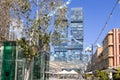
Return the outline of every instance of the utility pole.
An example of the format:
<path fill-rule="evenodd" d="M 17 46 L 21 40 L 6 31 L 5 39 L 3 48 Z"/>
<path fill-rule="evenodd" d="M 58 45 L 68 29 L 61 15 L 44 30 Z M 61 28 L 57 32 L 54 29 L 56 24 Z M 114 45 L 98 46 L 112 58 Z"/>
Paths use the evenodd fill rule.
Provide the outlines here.
<path fill-rule="evenodd" d="M 93 53 L 94 55 L 93 47 L 94 47 L 92 43 L 91 50 L 92 55 L 91 60 L 91 71 L 93 71 Z"/>
<path fill-rule="evenodd" d="M 86 50 L 87 52 L 91 52 L 91 69 L 89 70 L 93 71 L 93 59 L 94 51 L 94 47 L 100 47 L 100 45 L 98 44 L 96 45 L 92 44 L 91 47 L 87 48 Z"/>

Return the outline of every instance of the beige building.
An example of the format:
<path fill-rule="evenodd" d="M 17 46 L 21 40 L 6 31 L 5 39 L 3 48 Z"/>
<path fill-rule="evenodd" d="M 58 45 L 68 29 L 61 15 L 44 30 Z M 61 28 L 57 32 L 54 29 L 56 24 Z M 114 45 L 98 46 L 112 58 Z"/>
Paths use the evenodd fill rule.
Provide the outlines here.
<path fill-rule="evenodd" d="M 110 30 L 104 39 L 102 43 L 104 45 L 101 47 L 97 48 L 97 49 L 91 60 L 92 60 L 91 64 L 89 64 L 87 69 L 88 71 L 95 70 L 101 70 L 109 68 L 115 68 L 120 67 L 120 29 L 118 28 L 114 28 L 116 29 L 112 29 L 111 32 Z"/>

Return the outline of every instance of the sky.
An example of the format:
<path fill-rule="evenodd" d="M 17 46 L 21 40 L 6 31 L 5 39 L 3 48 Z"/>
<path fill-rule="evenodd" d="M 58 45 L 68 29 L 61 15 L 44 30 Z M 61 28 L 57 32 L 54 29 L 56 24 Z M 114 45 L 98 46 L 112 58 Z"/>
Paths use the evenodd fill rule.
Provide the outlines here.
<path fill-rule="evenodd" d="M 74 8 L 78 7 L 77 8 L 81 7 L 83 8 L 84 16 L 84 48 L 88 47 L 89 46 L 95 42 L 105 23 L 114 5 L 117 0 L 71 0 L 71 3 L 68 5 L 67 5 L 70 11 L 70 8 Z M 120 28 L 120 4 L 118 4 L 115 9 L 113 13 L 112 17 L 108 23 L 108 24 L 104 31 L 100 37 L 98 41 L 98 44 L 101 44 L 108 31 L 109 31 L 113 28 Z"/>
<path fill-rule="evenodd" d="M 69 10 L 71 8 L 81 7 L 83 8 L 84 16 L 84 47 L 85 47 L 89 46 L 95 42 L 97 38 L 101 31 L 101 30 L 105 24 L 106 21 L 109 16 L 110 13 L 113 7 L 116 2 L 116 0 L 71 0 L 71 2 L 68 6 Z M 113 28 L 120 28 L 120 4 L 118 4 L 115 9 L 113 13 L 112 17 L 108 23 L 107 27 L 104 30 L 97 43 L 101 45 L 102 41 L 108 32 L 109 31 Z"/>

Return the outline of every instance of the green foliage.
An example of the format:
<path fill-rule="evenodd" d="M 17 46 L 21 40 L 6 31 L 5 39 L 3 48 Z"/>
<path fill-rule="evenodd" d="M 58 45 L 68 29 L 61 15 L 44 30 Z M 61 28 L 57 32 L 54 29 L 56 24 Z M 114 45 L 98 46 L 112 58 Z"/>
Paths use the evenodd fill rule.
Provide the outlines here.
<path fill-rule="evenodd" d="M 31 45 L 28 43 L 30 42 L 25 39 L 25 38 L 21 38 L 21 40 L 17 40 L 18 45 L 19 45 L 21 50 L 22 50 L 23 55 L 27 60 L 31 60 L 33 57 L 37 56 L 37 53 L 38 55 L 36 48 L 37 50 L 37 47 L 33 45 Z"/>
<path fill-rule="evenodd" d="M 57 17 L 55 19 L 55 24 L 54 22 L 55 27 L 56 27 L 60 26 L 61 28 L 66 27 L 68 26 L 68 22 L 65 16 L 66 16 L 67 10 L 67 8 L 65 7 L 63 8 L 59 10 L 58 9 Z"/>
<path fill-rule="evenodd" d="M 25 13 L 30 10 L 31 4 L 30 6 L 30 1 L 28 0 L 1 0 L 0 4 L 1 3 L 2 5 L 3 3 L 5 7 L 9 9 L 6 9 L 9 11 L 14 10 L 12 13 L 13 15 L 14 13 L 13 12 L 21 12 Z M 11 16 L 11 12 L 10 14 Z"/>
<path fill-rule="evenodd" d="M 85 76 L 86 78 L 92 75 L 90 74 L 85 74 Z"/>
<path fill-rule="evenodd" d="M 120 66 L 117 70 L 117 72 L 118 73 L 114 74 L 114 78 L 119 79 L 120 79 Z"/>
<path fill-rule="evenodd" d="M 53 46 L 57 45 L 61 43 L 60 38 L 60 33 L 56 31 L 51 35 L 51 41 Z"/>
<path fill-rule="evenodd" d="M 54 1 L 50 2 L 50 6 L 54 6 L 54 2 L 52 2 Z"/>
<path fill-rule="evenodd" d="M 85 76 L 86 80 L 93 80 L 91 79 L 95 76 L 92 74 L 85 74 Z"/>
<path fill-rule="evenodd" d="M 37 44 L 32 43 L 28 40 L 24 39 L 26 38 L 22 38 L 19 40 L 17 40 L 18 45 L 21 47 L 24 57 L 28 60 L 30 60 L 34 57 L 38 56 L 40 52 L 45 51 L 49 51 L 50 50 L 49 45 L 49 40 L 50 42 L 49 38 L 50 40 L 49 35 L 49 34 L 46 33 L 42 35 L 39 35 L 39 40 L 40 44 L 39 45 Z"/>
<path fill-rule="evenodd" d="M 0 19 L 1 20 L 3 20 L 3 22 L 0 21 L 0 25 L 7 27 L 9 29 L 8 25 L 14 21 L 11 19 L 15 19 L 16 21 L 17 26 L 13 26 L 16 27 L 22 27 L 19 25 L 23 24 L 23 28 L 25 27 L 24 31 L 22 32 L 23 34 L 26 38 L 22 38 L 19 40 L 17 40 L 18 44 L 21 48 L 24 56 L 27 60 L 31 60 L 34 57 L 40 54 L 38 53 L 43 50 L 44 51 L 49 51 L 50 49 L 49 42 L 51 41 L 55 44 L 61 43 L 60 42 L 60 33 L 56 33 L 52 35 L 51 34 L 50 32 L 47 32 L 47 30 L 49 27 L 52 21 L 53 16 L 48 16 L 49 14 L 55 10 L 56 10 L 56 7 L 59 7 L 62 3 L 63 5 L 63 0 L 43 0 L 37 3 L 37 0 L 1 0 L 0 3 L 0 17 L 3 19 Z M 67 21 L 65 22 L 64 20 L 66 12 L 67 12 L 66 7 L 63 8 L 58 10 L 57 13 L 58 13 L 57 16 L 59 16 L 55 18 L 53 26 L 57 28 L 58 28 L 58 26 L 63 28 L 67 26 Z M 36 16 L 34 12 L 33 14 L 33 7 L 35 7 L 35 11 L 39 10 L 38 11 L 39 14 L 37 15 Z M 40 43 L 38 46 L 38 39 Z M 22 21 L 23 19 L 23 22 L 19 22 Z M 39 5 L 36 4 L 40 3 L 39 4 Z M 6 15 L 3 14 L 6 13 Z M 54 36 L 55 39 L 53 39 Z M 51 37 L 52 36 L 52 39 Z M 30 40 L 31 39 L 33 40 Z M 51 39 L 53 40 L 50 40 Z"/>
<path fill-rule="evenodd" d="M 46 33 L 44 34 L 40 34 L 39 37 L 40 42 L 41 42 L 39 46 L 40 46 L 41 50 L 43 49 L 44 50 L 49 51 L 50 50 L 49 46 L 50 48 L 49 44 L 50 40 L 50 35 Z"/>
<path fill-rule="evenodd" d="M 20 6 L 22 13 L 24 13 L 30 10 L 31 4 L 30 6 L 30 2 L 29 2 L 26 0 L 25 0 L 23 4 L 23 5 Z"/>
<path fill-rule="evenodd" d="M 108 74 L 109 75 L 107 72 L 99 70 L 97 70 L 97 72 L 98 80 L 109 80 Z"/>

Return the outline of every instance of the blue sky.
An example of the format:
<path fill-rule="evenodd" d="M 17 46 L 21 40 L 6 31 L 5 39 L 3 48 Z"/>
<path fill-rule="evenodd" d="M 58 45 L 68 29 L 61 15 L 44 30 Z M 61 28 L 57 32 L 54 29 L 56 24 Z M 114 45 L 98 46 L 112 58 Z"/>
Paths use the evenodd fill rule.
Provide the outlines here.
<path fill-rule="evenodd" d="M 82 7 L 84 12 L 84 37 L 85 47 L 93 43 L 94 43 L 98 36 L 106 21 L 116 1 L 117 0 L 70 0 L 72 1 L 70 5 L 69 3 L 69 8 L 78 7 Z M 120 28 L 120 4 L 118 4 L 113 13 L 112 17 L 109 22 L 107 26 L 101 36 L 99 40 L 98 41 L 98 42 L 100 45 L 102 41 L 106 35 L 108 31 L 112 29 L 113 28 Z"/>

